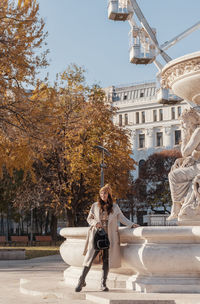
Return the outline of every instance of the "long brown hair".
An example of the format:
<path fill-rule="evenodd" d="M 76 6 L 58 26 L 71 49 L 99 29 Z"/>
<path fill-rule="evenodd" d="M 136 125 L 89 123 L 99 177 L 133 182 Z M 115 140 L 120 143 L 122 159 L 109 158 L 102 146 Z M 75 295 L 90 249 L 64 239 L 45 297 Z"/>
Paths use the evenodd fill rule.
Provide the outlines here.
<path fill-rule="evenodd" d="M 107 201 L 106 208 L 108 215 L 113 212 L 113 205 L 112 190 L 109 184 L 106 184 L 105 186 L 100 189 L 97 201 L 98 201 L 98 205 L 101 210 L 104 210 L 104 208 L 103 208 L 105 204 L 105 202 L 101 199 L 100 194 L 103 190 L 104 191 L 108 193 L 108 197 Z"/>

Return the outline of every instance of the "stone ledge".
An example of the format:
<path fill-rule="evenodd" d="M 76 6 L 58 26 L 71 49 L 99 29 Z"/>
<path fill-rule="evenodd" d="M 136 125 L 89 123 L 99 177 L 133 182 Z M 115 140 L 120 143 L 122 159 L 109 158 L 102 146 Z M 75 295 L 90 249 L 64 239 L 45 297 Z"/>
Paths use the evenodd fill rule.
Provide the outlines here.
<path fill-rule="evenodd" d="M 125 292 L 123 293 L 119 291 L 121 290 L 116 290 L 116 292 L 112 290 L 111 292 L 105 293 L 100 292 L 96 293 L 86 293 L 86 299 L 92 302 L 100 304 L 199 304 L 199 295 L 179 294 L 142 294 L 131 292 Z"/>
<path fill-rule="evenodd" d="M 5 248 L 7 249 L 0 249 L 0 260 L 25 260 L 25 249 L 9 249 Z"/>

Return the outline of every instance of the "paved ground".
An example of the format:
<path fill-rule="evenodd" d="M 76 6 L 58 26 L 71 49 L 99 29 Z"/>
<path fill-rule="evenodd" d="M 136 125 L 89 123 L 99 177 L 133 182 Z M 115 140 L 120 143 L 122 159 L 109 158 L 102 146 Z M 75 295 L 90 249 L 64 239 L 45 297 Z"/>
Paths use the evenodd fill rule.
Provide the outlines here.
<path fill-rule="evenodd" d="M 62 280 L 62 275 L 65 268 L 66 270 L 66 265 L 58 254 L 54 256 L 50 256 L 28 260 L 24 260 L 12 261 L 13 260 L 5 261 L 0 261 L 0 304 L 14 304 L 16 303 L 25 304 L 56 303 L 63 303 L 54 296 L 45 296 L 47 297 L 25 295 L 21 294 L 19 290 L 20 285 L 19 284 L 21 278 L 26 279 L 35 279 L 42 282 L 47 281 L 48 277 L 51 281 L 53 279 L 58 281 Z"/>
<path fill-rule="evenodd" d="M 128 291 L 116 290 L 112 290 L 108 293 L 104 293 L 93 290 L 88 287 L 84 288 L 84 292 L 79 293 L 75 293 L 74 290 L 66 287 L 63 282 L 63 272 L 67 267 L 59 255 L 45 257 L 18 261 L 0 261 L 0 304 L 43 304 L 47 303 L 56 304 L 91 304 L 97 303 L 108 304 L 112 303 L 119 304 L 124 303 L 129 304 L 147 304 L 145 303 L 154 304 L 168 303 L 171 304 L 200 304 L 200 295 L 196 294 L 140 294 Z M 21 278 L 21 290 L 24 294 L 20 293 L 20 280 Z"/>

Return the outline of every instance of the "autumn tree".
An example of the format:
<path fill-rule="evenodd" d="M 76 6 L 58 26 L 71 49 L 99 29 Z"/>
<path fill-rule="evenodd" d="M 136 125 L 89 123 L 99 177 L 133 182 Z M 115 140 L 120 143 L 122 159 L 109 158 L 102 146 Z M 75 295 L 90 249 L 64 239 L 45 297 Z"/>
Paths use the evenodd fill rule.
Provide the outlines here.
<path fill-rule="evenodd" d="M 60 77 L 53 87 L 49 87 L 47 83 L 38 81 L 37 76 L 39 69 L 47 65 L 46 57 L 47 51 L 42 52 L 46 34 L 44 30 L 44 21 L 39 18 L 39 7 L 36 0 L 3 0 L 0 9 L 0 68 L 0 94 L 1 98 L 0 117 L 0 151 L 1 155 L 0 170 L 5 166 L 9 175 L 12 176 L 14 167 L 17 170 L 24 169 L 24 182 L 16 192 L 15 204 L 25 209 L 33 204 L 33 200 L 45 208 L 51 211 L 55 217 L 66 211 L 71 225 L 75 225 L 77 212 L 80 210 L 80 206 L 87 205 L 92 202 L 99 188 L 101 155 L 98 150 L 94 148 L 97 144 L 104 145 L 111 153 L 110 159 L 105 159 L 107 166 L 105 173 L 105 181 L 112 184 L 116 197 L 122 197 L 126 191 L 129 185 L 128 179 L 129 171 L 134 169 L 134 160 L 130 157 L 131 151 L 128 132 L 114 125 L 111 119 L 116 110 L 107 103 L 104 92 L 97 86 L 89 87 L 85 84 L 84 71 L 75 65 L 70 66 Z"/>
<path fill-rule="evenodd" d="M 15 200 L 16 191 L 21 184 L 22 186 L 23 180 L 23 172 L 21 171 L 17 171 L 15 170 L 12 177 L 9 175 L 5 167 L 4 167 L 2 171 L 2 177 L 0 183 L 0 204 L 1 226 L 1 230 L 7 237 L 8 239 L 9 227 L 9 223 L 10 219 L 12 219 L 16 221 L 14 222 L 19 222 L 20 218 L 20 214 L 19 209 L 14 208 L 13 203 L 12 205 L 14 198 Z M 6 222 L 5 229 L 3 224 L 5 221 Z"/>
<path fill-rule="evenodd" d="M 163 208 L 165 212 L 168 212 L 167 208 L 171 203 L 171 196 L 169 186 L 168 178 L 168 174 L 176 158 L 181 157 L 180 151 L 173 149 L 175 150 L 165 150 L 161 152 L 150 155 L 141 168 L 139 178 L 136 179 L 133 184 L 133 189 L 134 199 L 138 210 L 143 210 L 149 208 L 149 206 L 152 210 L 156 210 L 159 206 Z"/>
<path fill-rule="evenodd" d="M 33 148 L 43 132 L 43 122 L 47 118 L 46 111 L 48 105 L 33 97 L 30 89 L 40 87 L 40 83 L 37 80 L 37 74 L 39 70 L 47 65 L 46 56 L 48 51 L 42 51 L 46 35 L 44 31 L 44 22 L 39 16 L 39 6 L 35 0 L 25 1 L 6 0 L 2 0 L 0 8 L 0 96 L 1 100 L 0 109 L 0 151 L 1 155 L 0 168 L 5 164 L 10 174 L 14 168 L 30 170 L 35 152 Z"/>
<path fill-rule="evenodd" d="M 37 178 L 43 186 L 44 192 L 47 191 L 51 194 L 52 199 L 45 203 L 57 215 L 67 212 L 69 223 L 72 226 L 76 224 L 76 218 L 82 207 L 87 211 L 86 209 L 96 198 L 99 189 L 100 181 L 100 173 L 101 153 L 94 147 L 97 145 L 102 145 L 109 150 L 112 156 L 104 158 L 107 165 L 105 172 L 105 182 L 111 183 L 116 197 L 124 197 L 129 186 L 129 171 L 134 169 L 134 161 L 131 157 L 131 149 L 128 131 L 125 130 L 113 124 L 112 118 L 116 110 L 107 102 L 106 97 L 102 89 L 97 86 L 89 88 L 85 83 L 84 70 L 76 65 L 71 65 L 65 72 L 61 74 L 60 79 L 52 90 L 54 91 L 53 98 L 55 101 L 52 116 L 56 110 L 56 119 L 52 119 L 51 128 L 53 136 L 49 138 L 49 149 L 44 155 L 44 160 L 39 160 L 35 162 L 34 167 Z"/>

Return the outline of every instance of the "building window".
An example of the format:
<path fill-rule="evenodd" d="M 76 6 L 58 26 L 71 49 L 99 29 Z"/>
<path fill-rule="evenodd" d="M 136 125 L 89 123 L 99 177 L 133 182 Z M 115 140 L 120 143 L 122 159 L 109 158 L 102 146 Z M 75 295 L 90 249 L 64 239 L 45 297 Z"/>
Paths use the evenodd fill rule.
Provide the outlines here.
<path fill-rule="evenodd" d="M 126 94 L 125 92 L 124 97 L 124 98 L 122 99 L 127 100 L 127 92 Z"/>
<path fill-rule="evenodd" d="M 161 146 L 163 146 L 163 133 L 161 132 L 157 132 L 156 135 L 156 142 L 158 147 Z"/>
<path fill-rule="evenodd" d="M 175 108 L 173 106 L 171 109 L 171 119 L 175 119 Z"/>
<path fill-rule="evenodd" d="M 179 145 L 181 140 L 181 130 L 175 130 L 175 145 Z"/>
<path fill-rule="evenodd" d="M 163 109 L 159 109 L 159 120 L 162 121 L 163 119 Z"/>
<path fill-rule="evenodd" d="M 141 98 L 144 97 L 144 92 L 141 92 L 140 95 Z"/>
<path fill-rule="evenodd" d="M 125 114 L 125 125 L 128 125 L 128 114 Z"/>
<path fill-rule="evenodd" d="M 181 115 L 181 107 L 179 105 L 177 109 L 178 115 L 179 118 Z"/>
<path fill-rule="evenodd" d="M 153 110 L 153 120 L 154 122 L 157 121 L 157 110 Z"/>
<path fill-rule="evenodd" d="M 122 115 L 120 113 L 119 118 L 119 126 L 122 126 Z"/>
<path fill-rule="evenodd" d="M 136 112 L 136 124 L 139 124 L 139 112 Z"/>
<path fill-rule="evenodd" d="M 143 110 L 141 114 L 142 116 L 142 123 L 145 123 L 145 112 Z"/>
<path fill-rule="evenodd" d="M 145 134 L 139 134 L 139 148 L 144 148 L 145 146 Z"/>

